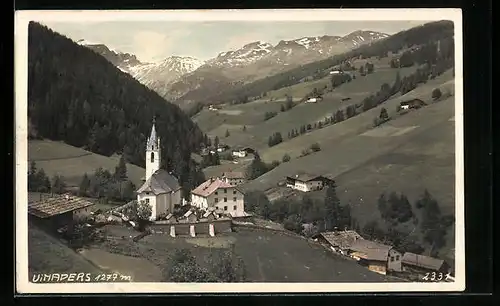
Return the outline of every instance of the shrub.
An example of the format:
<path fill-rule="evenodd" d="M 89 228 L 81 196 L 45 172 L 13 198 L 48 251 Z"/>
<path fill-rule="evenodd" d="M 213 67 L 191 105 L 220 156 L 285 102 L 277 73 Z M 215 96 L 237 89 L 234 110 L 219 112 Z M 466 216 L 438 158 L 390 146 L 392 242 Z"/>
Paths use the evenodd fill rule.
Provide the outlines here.
<path fill-rule="evenodd" d="M 290 157 L 288 154 L 284 154 L 282 160 L 283 163 L 285 163 L 289 161 L 290 161 L 291 158 Z"/>
<path fill-rule="evenodd" d="M 439 88 L 435 88 L 432 93 L 432 98 L 435 100 L 439 100 L 437 99 L 441 98 L 442 94 L 440 89 Z"/>

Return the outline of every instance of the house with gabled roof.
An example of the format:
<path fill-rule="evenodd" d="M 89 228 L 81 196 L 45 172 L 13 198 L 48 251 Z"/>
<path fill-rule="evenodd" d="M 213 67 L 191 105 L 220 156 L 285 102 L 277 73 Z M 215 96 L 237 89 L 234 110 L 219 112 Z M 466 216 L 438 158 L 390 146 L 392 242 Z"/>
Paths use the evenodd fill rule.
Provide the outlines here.
<path fill-rule="evenodd" d="M 313 191 L 316 190 L 320 190 L 325 187 L 329 183 L 333 181 L 326 177 L 320 175 L 316 175 L 307 173 L 301 173 L 294 176 L 286 176 L 286 186 L 290 188 L 305 192 Z"/>
<path fill-rule="evenodd" d="M 145 181 L 141 187 L 136 191 L 137 195 L 137 201 L 140 202 L 144 201 L 151 206 L 152 212 L 150 220 L 157 220 L 159 216 L 174 212 L 174 206 L 182 204 L 182 194 L 181 187 L 177 178 L 172 173 L 160 168 L 161 164 L 161 154 L 160 139 L 156 133 L 154 120 L 150 136 L 147 141 L 146 150 L 146 166 Z"/>
<path fill-rule="evenodd" d="M 231 171 L 229 172 L 224 172 L 222 175 L 222 180 L 232 185 L 239 185 L 244 183 L 245 181 L 245 174 L 242 172 L 235 171 Z"/>
<path fill-rule="evenodd" d="M 28 202 L 28 213 L 30 218 L 45 224 L 53 228 L 60 228 L 71 224 L 72 222 L 84 219 L 92 214 L 91 212 L 95 204 L 83 198 L 74 196 L 69 194 L 62 195 L 58 195 L 44 198 L 37 201 Z"/>
<path fill-rule="evenodd" d="M 394 247 L 365 239 L 356 239 L 348 248 L 348 256 L 357 260 L 362 265 L 373 271 L 385 275 L 388 271 L 402 272 L 402 254 L 395 249 Z"/>
<path fill-rule="evenodd" d="M 348 255 L 349 249 L 358 239 L 363 239 L 358 233 L 352 230 L 342 230 L 344 231 L 339 231 L 323 232 L 318 234 L 313 237 L 313 239 L 317 239 L 321 244 L 328 246 L 332 250 L 343 255 Z"/>
<path fill-rule="evenodd" d="M 244 209 L 244 193 L 238 189 L 238 187 L 227 182 L 219 178 L 211 178 L 206 181 L 191 191 L 191 205 L 203 210 L 207 210 L 215 208 L 216 211 L 221 211 L 225 214 L 229 214 L 233 217 L 237 217 L 246 216 Z"/>
<path fill-rule="evenodd" d="M 403 256 L 402 261 L 402 265 L 403 271 L 412 273 L 421 274 L 432 272 L 443 273 L 445 274 L 450 272 L 450 267 L 445 260 L 428 256 L 412 253 L 407 251 Z"/>

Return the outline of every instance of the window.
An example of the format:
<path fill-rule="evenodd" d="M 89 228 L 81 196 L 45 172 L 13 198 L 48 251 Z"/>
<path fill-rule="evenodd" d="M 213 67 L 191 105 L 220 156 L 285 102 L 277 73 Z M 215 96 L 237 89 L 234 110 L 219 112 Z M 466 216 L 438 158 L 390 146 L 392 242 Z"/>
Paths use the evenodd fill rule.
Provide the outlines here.
<path fill-rule="evenodd" d="M 227 211 L 228 207 L 226 206 L 224 206 L 224 210 Z"/>
<path fill-rule="evenodd" d="M 391 262 L 395 261 L 394 260 L 394 256 L 391 256 L 390 259 Z"/>
<path fill-rule="evenodd" d="M 150 201 L 150 199 L 148 198 L 146 198 L 145 201 L 148 205 Z"/>
<path fill-rule="evenodd" d="M 237 200 L 237 198 L 235 197 L 233 197 L 233 201 L 236 202 Z"/>
<path fill-rule="evenodd" d="M 227 202 L 227 197 L 224 197 L 224 202 Z"/>
<path fill-rule="evenodd" d="M 151 154 L 150 161 L 153 162 L 154 162 L 154 152 L 151 152 Z"/>
<path fill-rule="evenodd" d="M 399 261 L 400 257 L 399 255 L 396 255 L 396 260 Z"/>
<path fill-rule="evenodd" d="M 217 198 L 215 198 L 214 201 L 216 203 L 218 203 L 219 199 Z"/>
<path fill-rule="evenodd" d="M 237 206 L 235 204 L 233 207 L 233 210 L 237 210 Z"/>
<path fill-rule="evenodd" d="M 235 195 L 237 193 L 236 190 L 233 190 L 233 194 Z"/>
<path fill-rule="evenodd" d="M 224 193 L 227 193 L 227 189 L 224 189 Z"/>
<path fill-rule="evenodd" d="M 218 195 L 218 193 L 219 192 L 215 191 L 215 195 Z"/>

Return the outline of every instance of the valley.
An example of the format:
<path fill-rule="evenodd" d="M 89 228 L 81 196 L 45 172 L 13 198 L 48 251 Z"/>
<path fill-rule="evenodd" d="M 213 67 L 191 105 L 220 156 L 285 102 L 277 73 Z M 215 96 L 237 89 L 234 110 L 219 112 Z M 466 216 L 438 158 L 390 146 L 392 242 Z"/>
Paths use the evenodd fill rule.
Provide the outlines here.
<path fill-rule="evenodd" d="M 274 45 L 263 41 L 251 42 L 238 49 L 222 51 L 214 58 L 203 62 L 193 57 L 173 56 L 154 63 L 143 63 L 134 55 L 109 49 L 104 43 L 76 42 L 36 23 L 31 25 L 29 120 L 28 161 L 44 172 L 49 181 L 44 191 L 30 183 L 30 192 L 54 192 L 56 178 L 64 180 L 64 190 L 96 201 L 130 203 L 135 201 L 141 185 L 154 184 L 145 192 L 160 188 L 147 178 L 148 165 L 158 162 L 166 174 L 176 178 L 182 192 L 182 205 L 175 206 L 176 218 L 188 218 L 190 214 L 183 206 L 194 206 L 193 191 L 216 178 L 227 178 L 227 173 L 242 174 L 242 182 L 223 189 L 235 187 L 233 202 L 238 191 L 242 193 L 245 213 L 256 220 L 281 224 L 278 231 L 266 226 L 249 229 L 246 223 L 231 215 L 231 230 L 211 237 L 205 234 L 179 238 L 148 233 L 138 239 L 118 238 L 125 225 L 107 224 L 109 238 L 101 243 L 92 243 L 62 261 L 62 266 L 85 259 L 94 265 L 83 270 L 104 268 L 135 273 L 140 281 L 166 281 L 167 260 L 177 256 L 170 250 L 189 249 L 199 262 L 213 247 L 193 246 L 199 240 L 226 243 L 233 246 L 220 248 L 238 254 L 249 268 L 247 281 L 282 282 L 384 282 L 397 280 L 376 274 L 321 247 L 317 235 L 342 228 L 402 249 L 402 253 L 420 249 L 419 254 L 453 261 L 455 242 L 454 221 L 455 209 L 455 157 L 456 112 L 453 25 L 440 21 L 392 34 L 357 29 L 346 36 L 322 36 L 282 40 Z M 63 254 L 57 243 L 30 228 L 30 247 L 39 253 Z M 290 178 L 307 175 L 329 179 L 317 190 L 299 191 L 290 185 Z M 386 217 L 402 211 L 388 195 L 393 192 L 407 200 L 412 218 Z M 45 263 L 43 258 L 31 259 L 34 270 L 53 271 L 59 264 Z M 56 60 L 43 60 L 53 53 L 61 54 L 61 50 L 72 51 Z M 379 226 L 378 238 L 366 228 L 374 222 Z M 135 189 L 126 193 L 122 189 L 122 182 L 132 183 Z M 326 222 L 334 214 L 339 227 Z M 382 206 L 383 193 L 388 199 L 389 209 Z M 402 241 L 411 238 L 412 250 Z M 348 210 L 348 221 L 339 219 Z M 331 201 L 339 211 L 331 213 Z M 37 178 L 37 174 L 29 172 L 29 179 Z M 436 211 L 434 220 L 429 216 L 432 209 Z M 137 229 L 126 224 L 132 234 Z"/>

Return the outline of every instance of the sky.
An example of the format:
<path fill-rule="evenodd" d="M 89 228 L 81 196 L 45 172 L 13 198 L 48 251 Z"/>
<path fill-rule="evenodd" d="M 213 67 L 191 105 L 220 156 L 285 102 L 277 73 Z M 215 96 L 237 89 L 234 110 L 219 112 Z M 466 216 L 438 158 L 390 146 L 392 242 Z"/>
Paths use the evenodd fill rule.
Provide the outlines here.
<path fill-rule="evenodd" d="M 119 21 L 93 22 L 41 21 L 45 25 L 57 32 L 75 40 L 84 39 L 91 42 L 102 43 L 115 50 L 135 54 L 140 61 L 147 62 L 159 61 L 169 56 L 175 55 L 182 56 L 191 56 L 204 61 L 217 56 L 221 52 L 237 49 L 248 43 L 262 41 L 275 45 L 281 40 L 289 40 L 309 36 L 321 36 L 325 35 L 342 36 L 357 30 L 369 30 L 392 34 L 425 23 L 425 21 L 417 20 L 415 21 L 266 21 L 262 22 L 242 21 L 148 21 Z"/>

